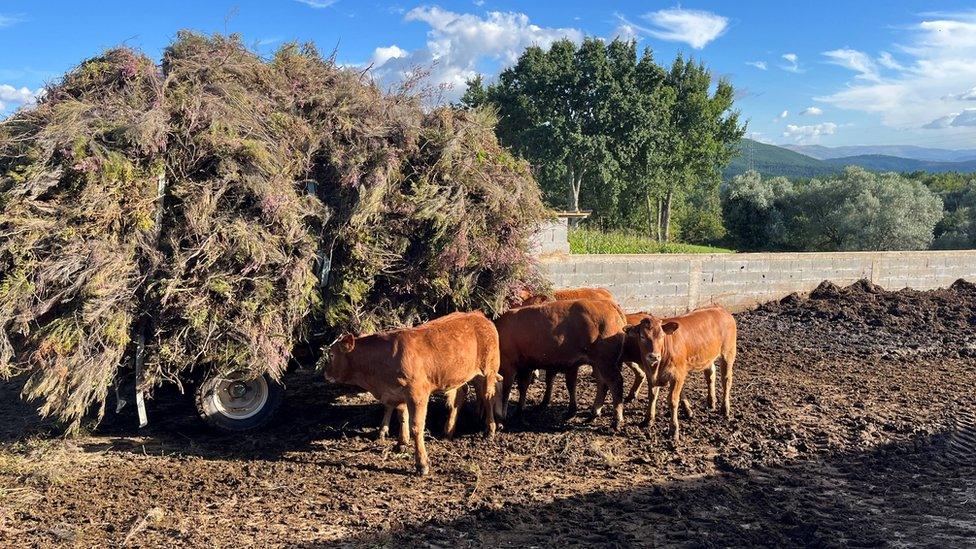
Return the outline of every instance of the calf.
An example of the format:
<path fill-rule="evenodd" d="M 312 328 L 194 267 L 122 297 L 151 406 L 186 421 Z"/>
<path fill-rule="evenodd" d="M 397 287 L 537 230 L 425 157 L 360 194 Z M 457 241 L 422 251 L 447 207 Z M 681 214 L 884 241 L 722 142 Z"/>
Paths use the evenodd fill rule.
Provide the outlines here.
<path fill-rule="evenodd" d="M 357 338 L 347 334 L 330 349 L 330 361 L 325 370 L 325 377 L 331 381 L 361 386 L 372 394 L 387 407 L 380 435 L 386 435 L 394 407 L 401 411 L 403 428 L 411 419 L 415 446 L 416 470 L 422 475 L 429 473 L 429 462 L 424 442 L 424 435 L 427 405 L 432 392 L 438 391 L 447 393 L 450 412 L 445 432 L 449 438 L 454 433 L 454 421 L 461 402 L 457 390 L 476 377 L 475 388 L 483 409 L 490 411 L 484 415 L 487 436 L 492 436 L 495 431 L 494 415 L 490 413 L 499 367 L 499 338 L 494 325 L 481 312 L 451 314 L 414 328 L 390 331 Z M 401 430 L 401 441 L 407 437 Z"/>
<path fill-rule="evenodd" d="M 576 385 L 579 366 L 590 364 L 598 381 L 610 388 L 616 413 L 613 422 L 615 428 L 622 420 L 622 403 L 623 379 L 620 373 L 620 360 L 625 339 L 623 332 L 625 321 L 622 311 L 613 302 L 598 300 L 577 300 L 573 301 L 557 301 L 510 310 L 496 320 L 500 345 L 500 372 L 504 380 L 500 397 L 502 417 L 507 416 L 507 404 L 512 385 L 517 381 L 520 394 L 515 416 L 520 415 L 524 407 L 526 393 L 534 369 L 563 372 L 566 376 L 566 384 L 570 402 L 567 418 L 574 416 L 577 410 Z"/>
<path fill-rule="evenodd" d="M 626 328 L 627 338 L 637 341 L 641 364 L 652 386 L 657 387 L 670 384 L 673 439 L 676 443 L 680 440 L 678 414 L 682 388 L 689 372 L 706 371 L 706 377 L 710 385 L 710 406 L 715 407 L 714 374 L 710 378 L 707 372 L 717 364 L 722 374 L 724 415 L 731 418 L 730 398 L 733 366 L 736 353 L 736 324 L 734 319 L 725 309 L 716 306 L 696 310 L 683 316 L 661 319 L 648 315 L 637 324 Z M 649 426 L 654 418 L 658 391 L 652 391 L 653 395 L 649 402 L 643 426 Z"/>

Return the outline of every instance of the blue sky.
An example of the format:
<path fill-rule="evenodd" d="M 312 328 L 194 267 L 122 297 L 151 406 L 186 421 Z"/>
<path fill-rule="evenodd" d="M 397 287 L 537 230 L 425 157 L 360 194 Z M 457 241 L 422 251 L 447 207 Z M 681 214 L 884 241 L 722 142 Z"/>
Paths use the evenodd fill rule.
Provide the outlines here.
<path fill-rule="evenodd" d="M 269 54 L 284 41 L 313 41 L 326 53 L 337 46 L 339 61 L 353 65 L 373 64 L 373 77 L 390 87 L 411 67 L 432 65 L 432 79 L 452 84 L 446 100 L 461 94 L 464 80 L 476 70 L 492 76 L 529 44 L 545 45 L 558 38 L 631 36 L 654 51 L 657 61 L 667 63 L 679 52 L 702 59 L 716 74 L 728 78 L 739 91 L 738 106 L 749 123 L 750 135 L 766 142 L 835 145 L 915 145 L 948 148 L 976 148 L 976 3 L 955 1 L 689 2 L 510 2 L 487 0 L 427 3 L 338 0 L 76 1 L 0 1 L 0 102 L 5 113 L 29 103 L 43 86 L 85 58 L 120 43 L 136 47 L 156 58 L 179 29 L 239 33 L 258 51 Z"/>

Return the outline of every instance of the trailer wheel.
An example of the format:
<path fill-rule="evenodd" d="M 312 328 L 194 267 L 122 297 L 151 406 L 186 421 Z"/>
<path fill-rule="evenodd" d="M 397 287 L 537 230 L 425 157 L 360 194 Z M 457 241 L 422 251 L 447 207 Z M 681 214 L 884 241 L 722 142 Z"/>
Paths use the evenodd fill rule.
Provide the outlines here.
<path fill-rule="evenodd" d="M 197 412 L 207 424 L 222 431 L 241 432 L 256 430 L 266 425 L 273 417 L 283 399 L 284 388 L 265 374 L 252 380 L 229 379 L 219 376 L 212 377 L 199 384 L 195 393 L 195 401 Z"/>

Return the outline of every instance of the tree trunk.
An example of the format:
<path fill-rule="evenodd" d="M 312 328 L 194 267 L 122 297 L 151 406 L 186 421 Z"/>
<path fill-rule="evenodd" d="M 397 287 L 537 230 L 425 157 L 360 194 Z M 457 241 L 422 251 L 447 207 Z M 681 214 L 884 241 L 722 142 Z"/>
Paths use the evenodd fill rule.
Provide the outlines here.
<path fill-rule="evenodd" d="M 648 193 L 645 197 L 645 205 L 646 209 L 648 237 L 653 239 L 656 238 L 655 230 L 656 228 L 655 220 L 653 214 L 652 200 L 650 195 Z"/>
<path fill-rule="evenodd" d="M 673 194 L 673 190 L 669 189 L 666 195 L 663 207 L 663 242 L 670 242 L 670 226 L 672 210 Z"/>
<path fill-rule="evenodd" d="M 655 214 L 656 212 L 655 233 L 655 240 L 661 243 L 662 239 L 662 201 L 659 196 L 656 201 L 656 207 Z"/>
<path fill-rule="evenodd" d="M 582 173 L 577 174 L 573 168 L 570 168 L 568 175 L 568 199 L 567 203 L 568 211 L 577 212 L 579 211 L 579 197 L 582 177 Z"/>

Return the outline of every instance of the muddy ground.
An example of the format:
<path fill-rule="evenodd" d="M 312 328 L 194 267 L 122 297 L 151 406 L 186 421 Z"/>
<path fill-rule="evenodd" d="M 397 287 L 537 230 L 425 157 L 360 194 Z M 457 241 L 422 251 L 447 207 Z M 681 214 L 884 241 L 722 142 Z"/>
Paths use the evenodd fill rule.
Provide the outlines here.
<path fill-rule="evenodd" d="M 976 286 L 959 282 L 949 290 L 884 292 L 864 282 L 844 289 L 825 283 L 807 299 L 795 296 L 737 315 L 740 336 L 731 421 L 704 409 L 703 381 L 697 377 L 686 386 L 697 416 L 683 422 L 683 442 L 675 448 L 666 435 L 667 412 L 649 432 L 640 429 L 641 403 L 627 407 L 628 424 L 620 433 L 609 432 L 609 420 L 561 422 L 566 400 L 561 388 L 550 411 L 529 410 L 526 427 L 483 441 L 470 409 L 460 422 L 461 436 L 453 442 L 437 438 L 445 413 L 433 405 L 428 423 L 434 475 L 426 479 L 412 476 L 412 455 L 372 439 L 382 410 L 366 396 L 342 394 L 308 373 L 288 377 L 289 398 L 277 423 L 262 434 L 218 437 L 200 426 L 182 401 L 163 394 L 150 403 L 151 427 L 136 433 L 132 416 L 110 418 L 92 434 L 64 440 L 15 398 L 16 384 L 0 386 L 0 546 L 293 546 L 376 545 L 403 546 L 541 546 L 591 544 L 610 546 L 976 546 Z M 585 375 L 580 402 L 593 400 L 593 383 Z M 533 385 L 530 402 L 540 400 L 543 385 Z"/>

